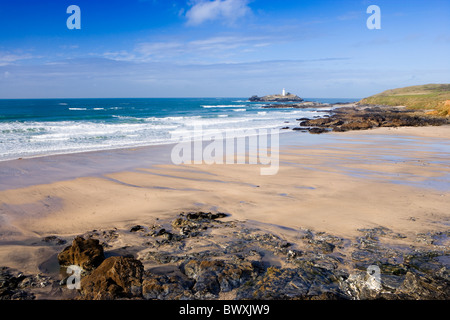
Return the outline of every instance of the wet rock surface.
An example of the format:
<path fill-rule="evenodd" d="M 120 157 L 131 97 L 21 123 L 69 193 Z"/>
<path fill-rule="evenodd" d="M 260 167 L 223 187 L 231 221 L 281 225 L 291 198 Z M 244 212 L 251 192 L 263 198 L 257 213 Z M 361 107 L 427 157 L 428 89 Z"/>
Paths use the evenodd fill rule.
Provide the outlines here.
<path fill-rule="evenodd" d="M 105 230 L 93 230 L 75 239 L 63 252 L 85 252 L 74 248 L 96 248 L 95 252 L 100 253 L 98 246 L 105 247 L 105 258 L 81 275 L 81 290 L 69 290 L 60 279 L 43 275 L 25 275 L 7 268 L 0 269 L 0 299 L 36 299 L 36 288 L 48 291 L 52 296 L 73 299 L 160 299 L 296 299 L 304 300 L 361 299 L 450 299 L 450 253 L 449 232 L 441 232 L 417 234 L 413 240 L 382 226 L 358 230 L 359 236 L 349 239 L 310 229 L 291 229 L 286 233 L 281 229 L 260 223 L 231 220 L 229 215 L 221 213 L 189 212 L 167 220 L 157 220 L 157 224 L 150 225 L 142 224 L 137 228 Z M 81 263 L 86 260 L 80 258 L 66 261 Z M 411 241 L 403 245 L 405 239 Z"/>
<path fill-rule="evenodd" d="M 380 127 L 426 126 L 438 126 L 450 123 L 449 118 L 429 115 L 422 111 L 414 111 L 402 108 L 395 107 L 364 105 L 359 105 L 350 107 L 341 107 L 330 111 L 331 115 L 327 117 L 322 117 L 314 119 L 300 119 L 298 130 L 306 129 L 311 133 L 318 134 L 331 131 L 340 132 L 355 130 L 365 130 Z"/>
<path fill-rule="evenodd" d="M 41 274 L 33 275 L 26 275 L 13 269 L 6 267 L 0 267 L 0 300 L 34 300 L 36 296 L 32 291 L 35 289 L 45 288 L 51 286 L 52 282 L 50 277 Z"/>

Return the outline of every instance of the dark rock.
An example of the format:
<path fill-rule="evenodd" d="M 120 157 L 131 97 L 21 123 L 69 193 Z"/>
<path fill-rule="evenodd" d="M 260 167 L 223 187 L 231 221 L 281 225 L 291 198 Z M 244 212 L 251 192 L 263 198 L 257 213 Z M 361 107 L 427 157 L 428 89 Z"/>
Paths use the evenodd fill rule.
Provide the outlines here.
<path fill-rule="evenodd" d="M 167 274 L 157 275 L 150 272 L 145 272 L 144 279 L 142 285 L 142 290 L 143 298 L 147 300 L 152 300 L 156 299 L 161 300 L 169 300 L 192 299 L 194 298 L 193 294 L 191 290 L 195 282 L 184 275 L 181 272 L 176 274 Z"/>
<path fill-rule="evenodd" d="M 133 258 L 116 256 L 108 258 L 102 262 L 103 263 L 90 274 L 81 280 L 81 292 L 83 299 L 92 300 L 108 300 L 122 298 L 133 298 L 142 296 L 142 279 L 144 271 L 143 265 L 140 261 Z"/>
<path fill-rule="evenodd" d="M 184 272 L 188 277 L 195 280 L 195 284 L 192 289 L 196 292 L 196 296 L 208 294 L 208 293 L 215 296 L 219 294 L 219 292 L 228 292 L 238 287 L 249 280 L 254 270 L 253 265 L 247 261 L 241 261 L 237 263 L 226 262 L 221 260 L 215 260 L 211 261 L 207 260 L 191 260 L 183 266 Z"/>
<path fill-rule="evenodd" d="M 50 277 L 41 274 L 31 275 L 25 275 L 21 272 L 12 269 L 7 267 L 0 267 L 0 300 L 34 300 L 36 297 L 32 290 L 38 288 L 43 288 L 51 285 L 51 281 Z"/>
<path fill-rule="evenodd" d="M 323 133 L 327 131 L 326 129 L 314 127 L 314 128 L 309 129 L 309 132 L 313 134 L 319 134 Z"/>
<path fill-rule="evenodd" d="M 207 212 L 209 213 L 201 212 L 191 212 L 185 215 L 184 213 L 180 214 L 180 217 L 172 221 L 171 226 L 175 229 L 179 229 L 182 236 L 186 236 L 191 237 L 198 236 L 200 231 L 205 230 L 212 225 L 210 223 L 217 220 L 229 216 L 224 213 L 215 213 Z"/>
<path fill-rule="evenodd" d="M 76 237 L 73 241 L 71 246 L 66 247 L 57 257 L 59 264 L 63 266 L 76 265 L 87 271 L 93 270 L 93 269 L 101 264 L 105 258 L 103 248 L 99 243 L 99 240 L 95 239 L 85 239 L 81 237 Z"/>
<path fill-rule="evenodd" d="M 419 273 L 416 271 L 411 271 L 406 274 L 405 279 L 398 291 L 406 295 L 411 299 L 420 300 L 450 300 L 450 283 L 448 280 L 431 274 L 429 275 Z"/>
<path fill-rule="evenodd" d="M 19 273 L 20 274 L 14 274 L 10 268 L 6 267 L 0 267 L 0 300 L 32 300 L 36 297 L 32 294 L 29 294 L 25 291 L 19 288 L 19 284 L 26 278 L 23 274 Z"/>
<path fill-rule="evenodd" d="M 317 249 L 321 251 L 323 253 L 332 253 L 335 248 L 335 245 L 331 243 L 325 242 L 327 241 L 315 240 L 312 240 L 308 241 L 308 243 L 313 246 Z"/>
<path fill-rule="evenodd" d="M 145 231 L 145 228 L 144 227 L 140 225 L 135 225 L 137 226 L 133 226 L 130 230 L 130 232 L 132 232 Z"/>
<path fill-rule="evenodd" d="M 428 274 L 436 274 L 440 272 L 443 268 L 443 264 L 439 260 L 440 257 L 448 257 L 448 255 L 440 252 L 434 251 L 417 251 L 410 254 L 405 255 L 404 260 L 404 264 L 410 268 L 412 268 L 420 272 Z"/>
<path fill-rule="evenodd" d="M 263 276 L 241 288 L 238 292 L 237 297 L 239 299 L 254 299 L 261 300 L 284 299 L 294 299 L 306 295 L 310 286 L 298 273 L 295 269 L 279 269 L 271 266 Z"/>
<path fill-rule="evenodd" d="M 310 120 L 306 119 L 300 123 L 301 126 L 327 128 L 337 132 L 342 132 L 352 130 L 365 130 L 378 127 L 422 126 L 432 125 L 435 126 L 449 123 L 448 119 L 440 117 L 427 115 L 422 112 L 399 109 L 394 107 L 372 107 L 368 108 L 363 106 L 357 107 L 343 107 L 329 111 L 333 114 L 327 117 L 321 117 Z"/>
<path fill-rule="evenodd" d="M 161 228 L 161 229 L 153 233 L 152 236 L 157 237 L 165 235 L 170 235 L 172 234 L 165 229 L 166 228 Z M 170 238 L 170 236 L 167 237 Z"/>
<path fill-rule="evenodd" d="M 274 300 L 299 299 L 309 300 L 318 299 L 322 299 L 330 297 L 334 297 L 334 299 L 345 299 L 345 294 L 339 289 L 339 280 L 328 270 L 313 267 L 308 270 L 304 269 L 281 269 L 270 267 L 263 276 L 239 288 L 237 294 L 238 299 Z"/>
<path fill-rule="evenodd" d="M 140 235 L 135 234 L 134 239 L 140 240 L 151 249 L 127 246 L 118 248 L 115 239 L 123 233 L 130 237 L 129 229 L 110 232 L 92 231 L 87 235 L 99 237 L 103 241 L 111 241 L 115 249 L 107 252 L 108 258 L 99 265 L 91 261 L 96 256 L 104 256 L 98 240 L 77 237 L 59 256 L 62 265 L 78 264 L 90 269 L 82 274 L 81 290 L 67 290 L 64 286 L 66 279 L 61 282 L 40 274 L 27 276 L 7 268 L 0 268 L 0 299 L 32 299 L 40 296 L 42 290 L 46 290 L 47 297 L 77 299 L 217 299 L 229 291 L 237 299 L 303 299 L 307 300 L 362 299 L 449 299 L 450 282 L 448 249 L 450 232 L 433 232 L 417 235 L 428 249 L 416 249 L 391 240 L 399 238 L 399 234 L 381 226 L 373 228 L 359 229 L 360 236 L 348 240 L 327 233 L 304 229 L 292 230 L 288 239 L 283 238 L 283 233 L 276 234 L 265 228 L 259 228 L 257 221 L 250 224 L 240 221 L 219 221 L 227 214 L 206 212 L 181 213 L 174 221 L 166 220 L 155 226 L 148 228 L 150 232 Z M 380 282 L 375 286 L 372 278 L 374 267 L 379 267 Z M 134 259 L 133 254 L 152 268 L 145 272 L 141 261 Z M 57 242 L 57 238 L 49 238 L 50 243 Z M 216 232 L 208 228 L 223 228 Z"/>
<path fill-rule="evenodd" d="M 224 213 L 216 213 L 214 214 L 210 212 L 206 213 L 202 212 L 192 212 L 187 214 L 186 219 L 191 220 L 214 220 L 226 217 L 228 215 Z"/>
<path fill-rule="evenodd" d="M 160 251 L 156 251 L 158 252 L 149 252 L 144 255 L 142 259 L 145 260 L 152 260 L 160 264 L 165 264 L 177 262 L 183 259 L 183 258 L 176 255 L 174 255 L 168 252 Z"/>

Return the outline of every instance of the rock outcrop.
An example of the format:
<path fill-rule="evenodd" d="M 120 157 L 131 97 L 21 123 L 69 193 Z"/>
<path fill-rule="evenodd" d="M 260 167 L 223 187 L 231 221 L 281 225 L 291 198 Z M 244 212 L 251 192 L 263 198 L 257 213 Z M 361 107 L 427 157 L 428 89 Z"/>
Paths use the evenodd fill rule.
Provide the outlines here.
<path fill-rule="evenodd" d="M 158 225 L 149 226 L 141 225 L 138 232 L 130 230 L 92 231 L 83 236 L 97 236 L 97 240 L 78 237 L 60 255 L 62 264 L 78 264 L 88 268 L 82 276 L 80 290 L 70 290 L 60 283 L 43 275 L 27 276 L 6 268 L 0 269 L 0 299 L 34 299 L 36 287 L 47 288 L 52 283 L 53 298 L 70 291 L 70 295 L 63 297 L 89 300 L 122 299 L 158 300 L 189 299 L 249 299 L 253 300 L 284 299 L 308 300 L 355 299 L 364 300 L 381 299 L 400 300 L 450 299 L 450 278 L 449 267 L 450 231 L 418 234 L 414 239 L 409 239 L 409 245 L 399 245 L 398 240 L 404 241 L 407 237 L 382 226 L 359 230 L 359 237 L 346 239 L 322 232 L 298 228 L 289 238 L 273 233 L 265 224 L 220 220 L 228 215 L 220 213 L 191 212 L 181 214 L 174 219 L 158 221 Z M 114 246 L 121 237 L 133 237 L 134 246 Z M 99 239 L 107 249 L 110 257 L 97 264 L 102 259 L 92 261 L 92 257 L 103 257 Z"/>
<path fill-rule="evenodd" d="M 41 274 L 31 275 L 26 275 L 22 273 L 7 267 L 0 267 L 0 300 L 34 300 L 36 297 L 32 290 L 38 288 L 42 288 L 49 287 L 52 283 L 49 277 Z"/>
<path fill-rule="evenodd" d="M 214 298 L 220 293 L 228 292 L 242 285 L 246 282 L 251 279 L 254 268 L 252 264 L 248 261 L 241 261 L 235 262 L 219 260 L 191 260 L 182 266 L 184 272 L 187 276 L 195 281 L 195 283 L 192 289 L 196 298 Z"/>
<path fill-rule="evenodd" d="M 106 259 L 90 274 L 81 280 L 81 289 L 82 299 L 93 300 L 110 300 L 122 298 L 142 297 L 142 279 L 144 271 L 142 263 L 138 260 L 129 257 L 115 256 Z"/>
<path fill-rule="evenodd" d="M 59 264 L 63 266 L 76 265 L 80 266 L 83 270 L 88 271 L 92 270 L 101 264 L 105 258 L 104 253 L 103 246 L 99 244 L 99 240 L 93 239 L 85 239 L 81 237 L 76 237 L 73 241 L 71 246 L 66 247 L 58 256 L 58 260 Z"/>
<path fill-rule="evenodd" d="M 297 130 L 307 129 L 311 133 L 321 133 L 330 131 L 341 132 L 353 130 L 365 130 L 380 127 L 426 126 L 437 126 L 450 123 L 450 120 L 442 117 L 429 115 L 423 112 L 412 111 L 400 108 L 380 106 L 361 106 L 357 107 L 344 107 L 336 109 L 331 112 L 331 116 L 300 121 L 300 126 Z"/>

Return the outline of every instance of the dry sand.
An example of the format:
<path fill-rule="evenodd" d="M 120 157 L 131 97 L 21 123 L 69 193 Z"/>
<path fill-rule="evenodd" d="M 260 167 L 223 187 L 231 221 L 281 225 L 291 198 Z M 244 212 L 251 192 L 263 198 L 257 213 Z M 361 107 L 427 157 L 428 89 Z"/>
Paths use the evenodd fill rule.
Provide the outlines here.
<path fill-rule="evenodd" d="M 277 175 L 261 176 L 259 165 L 156 165 L 127 171 L 87 177 L 0 191 L 0 266 L 7 266 L 31 273 L 38 272 L 38 266 L 56 253 L 55 248 L 42 243 L 42 237 L 54 235 L 70 240 L 73 236 L 92 230 L 113 228 L 126 229 L 136 225 L 150 225 L 159 219 L 173 218 L 182 211 L 213 211 L 231 214 L 227 219 L 263 223 L 274 232 L 293 232 L 301 227 L 349 238 L 358 236 L 357 229 L 383 226 L 407 236 L 401 241 L 413 243 L 418 233 L 448 230 L 450 221 L 450 126 L 437 127 L 388 129 L 329 134 L 330 140 L 324 139 L 318 144 L 295 144 L 282 146 L 280 157 L 280 169 Z"/>

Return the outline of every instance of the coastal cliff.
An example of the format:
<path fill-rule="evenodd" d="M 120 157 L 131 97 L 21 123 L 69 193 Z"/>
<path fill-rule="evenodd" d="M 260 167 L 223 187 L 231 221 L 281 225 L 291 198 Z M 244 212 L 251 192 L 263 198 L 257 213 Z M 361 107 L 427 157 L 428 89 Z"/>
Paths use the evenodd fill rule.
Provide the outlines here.
<path fill-rule="evenodd" d="M 362 99 L 359 104 L 364 105 L 368 104 L 373 105 L 404 106 L 409 109 L 422 110 L 427 110 L 431 115 L 450 116 L 450 84 L 428 84 L 426 85 L 422 85 L 393 89 Z"/>
<path fill-rule="evenodd" d="M 364 130 L 382 127 L 404 127 L 437 126 L 446 125 L 450 124 L 450 84 L 429 84 L 388 90 L 370 97 L 365 98 L 356 103 L 344 105 L 340 105 L 336 109 L 337 105 L 323 105 L 329 108 L 330 115 L 313 119 L 304 118 L 298 119 L 300 126 L 292 129 L 318 134 L 332 131 L 339 132 L 354 130 Z M 304 103 L 299 103 L 288 106 L 294 108 L 302 108 Z M 315 104 L 314 108 L 323 107 L 319 104 Z M 275 105 L 267 107 L 276 108 L 280 106 Z"/>

